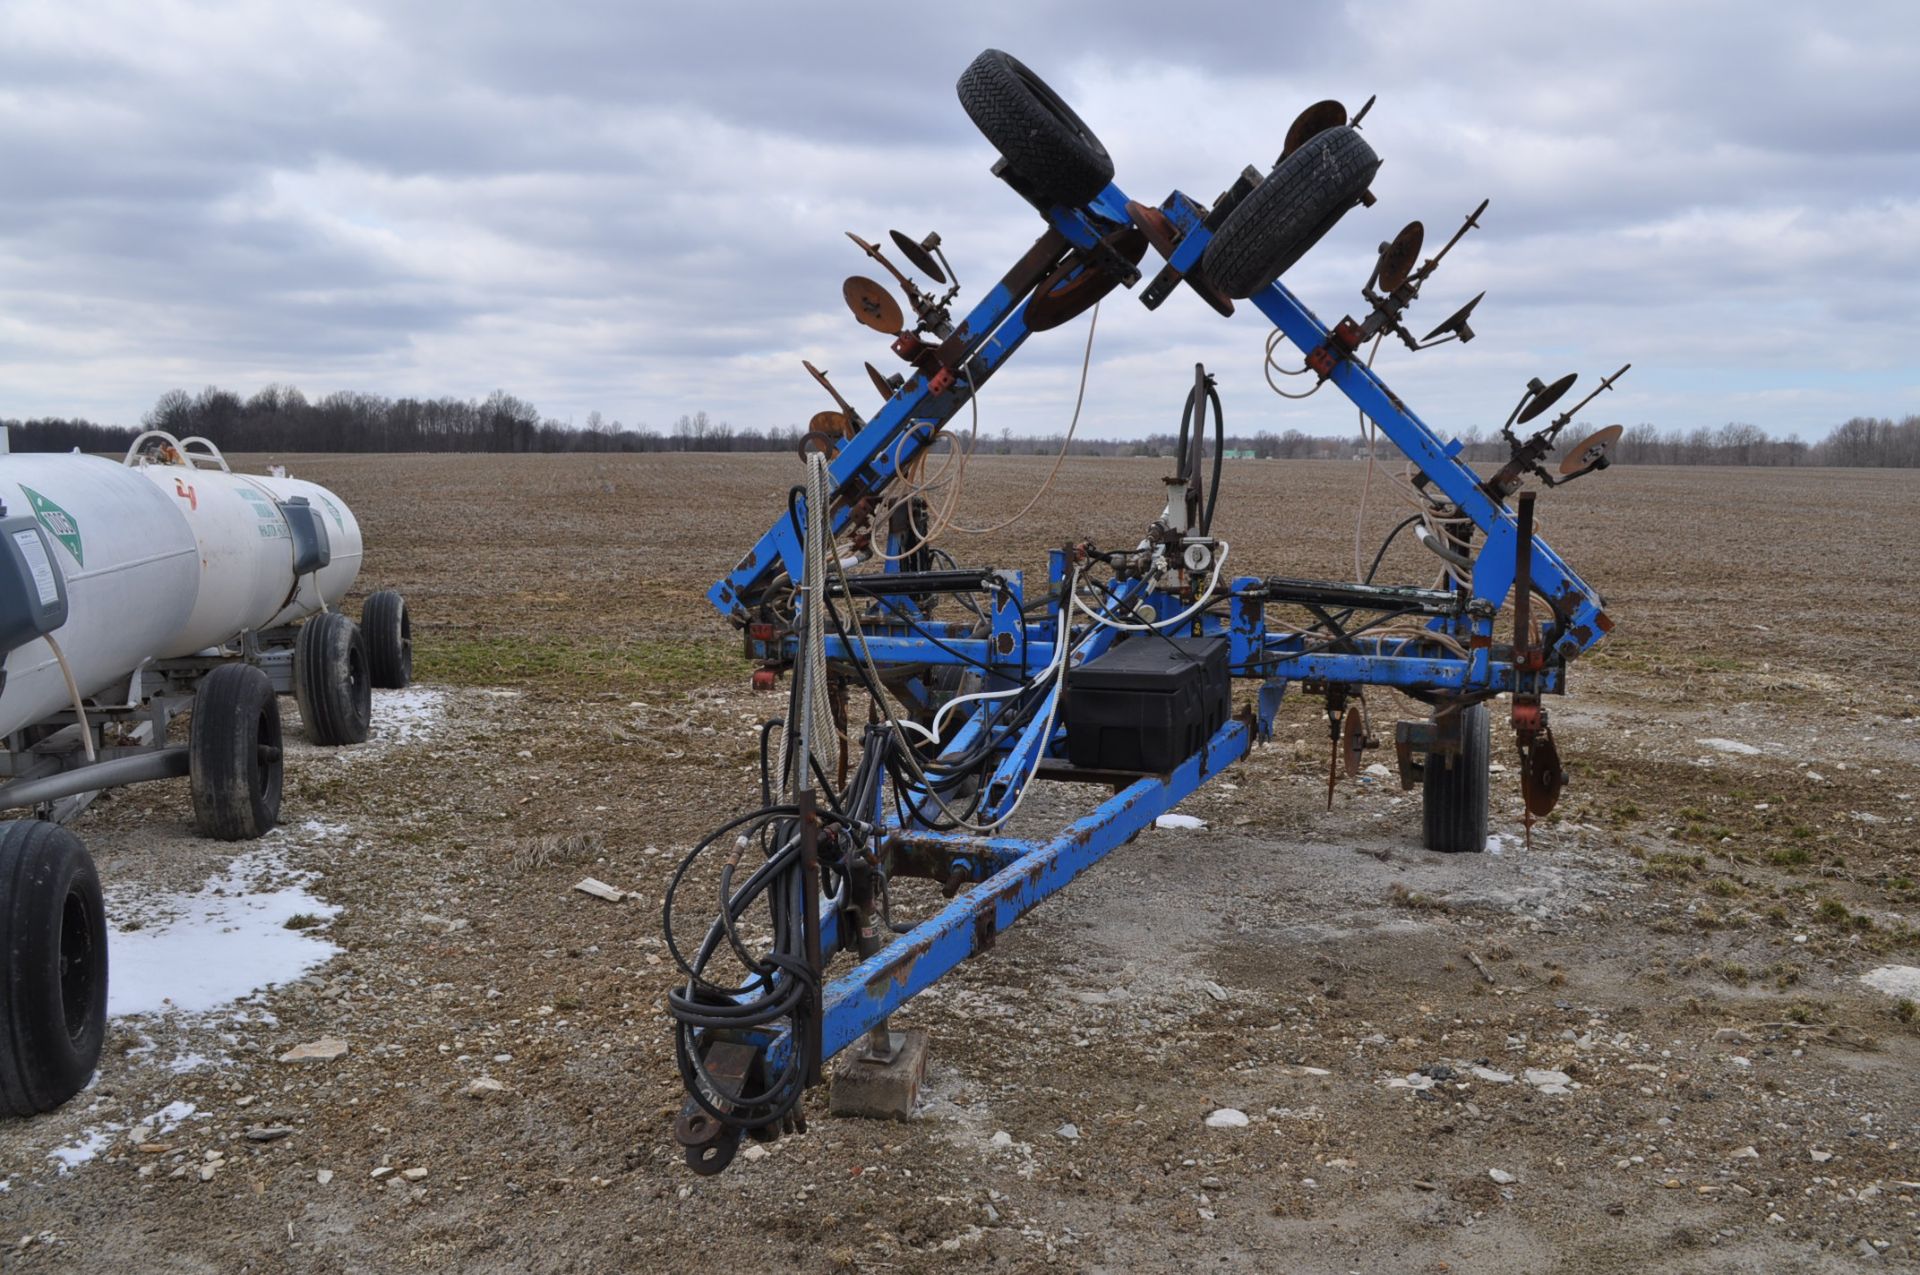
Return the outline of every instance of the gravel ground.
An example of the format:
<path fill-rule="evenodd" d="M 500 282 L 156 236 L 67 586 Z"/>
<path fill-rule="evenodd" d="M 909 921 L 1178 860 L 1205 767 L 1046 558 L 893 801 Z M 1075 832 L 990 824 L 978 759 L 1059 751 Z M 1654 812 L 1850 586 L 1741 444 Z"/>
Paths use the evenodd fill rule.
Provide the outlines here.
<path fill-rule="evenodd" d="M 612 1270 L 1802 1271 L 1912 1262 L 1920 1253 L 1919 1032 L 1912 1003 L 1862 980 L 1877 969 L 1920 966 L 1914 830 L 1920 739 L 1914 692 L 1918 474 L 1619 469 L 1542 501 L 1548 537 L 1609 598 L 1618 636 L 1581 668 L 1555 722 L 1574 786 L 1525 848 L 1512 772 L 1495 775 L 1497 855 L 1439 857 L 1419 848 L 1419 797 L 1376 775 L 1344 783 L 1325 810 L 1324 727 L 1314 700 L 1285 705 L 1276 739 L 1181 806 L 1205 826 L 1147 831 L 898 1016 L 934 1040 L 925 1102 L 906 1125 L 831 1119 L 814 1097 L 812 1128 L 709 1180 L 686 1171 L 667 1133 L 680 1096 L 661 1002 L 669 977 L 656 912 L 667 870 L 697 835 L 751 799 L 752 723 L 771 711 L 700 596 L 769 517 L 798 469 L 789 458 L 294 458 L 353 504 L 372 541 L 362 588 L 401 587 L 415 606 L 422 685 L 377 701 L 375 739 L 352 749 L 293 747 L 283 830 L 241 853 L 191 837 L 184 781 L 115 793 L 77 822 L 110 888 L 119 1013 L 95 1084 L 59 1112 L 0 1128 L 0 1269 L 593 1271 Z M 1239 564 L 1274 574 L 1343 574 L 1362 465 L 1257 462 L 1230 467 L 1221 523 Z M 1075 461 L 1028 529 L 959 548 L 966 560 L 1025 566 L 1020 548 L 1080 534 L 1116 542 L 1153 509 L 1159 465 Z M 984 458 L 971 475 L 973 515 L 1024 502 L 1044 464 Z M 1057 825 L 1087 794 L 1047 787 L 1021 816 L 1029 831 Z M 588 874 L 639 896 L 611 904 L 570 888 Z M 278 1061 L 297 1045 L 345 1042 L 330 1061 Z M 663 489 L 701 516 L 671 524 L 657 513 Z M 1369 546 L 1396 516 L 1376 487 Z"/>

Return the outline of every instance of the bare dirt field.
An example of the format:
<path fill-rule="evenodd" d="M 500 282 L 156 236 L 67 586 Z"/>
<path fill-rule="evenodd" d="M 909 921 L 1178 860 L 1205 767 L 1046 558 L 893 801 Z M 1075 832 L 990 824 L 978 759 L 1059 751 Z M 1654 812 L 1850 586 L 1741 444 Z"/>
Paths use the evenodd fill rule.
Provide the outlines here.
<path fill-rule="evenodd" d="M 681 1098 L 662 1001 L 671 978 L 657 915 L 666 872 L 697 836 L 754 802 L 754 724 L 785 701 L 752 693 L 736 641 L 702 596 L 776 513 L 801 469 L 790 456 L 293 458 L 355 507 L 370 542 L 360 590 L 403 589 L 415 613 L 419 687 L 376 699 L 376 738 L 352 749 L 292 748 L 282 831 L 240 850 L 192 838 L 185 780 L 110 795 L 74 825 L 97 858 L 115 916 L 115 984 L 148 988 L 114 1019 L 97 1081 L 58 1113 L 0 1127 L 0 1270 L 469 1271 L 1826 1271 L 1920 1259 L 1920 1026 L 1913 1003 L 1862 981 L 1884 966 L 1920 966 L 1920 703 L 1920 473 L 1617 468 L 1541 500 L 1546 537 L 1608 600 L 1617 629 L 1552 710 L 1573 785 L 1524 850 L 1514 773 L 1496 774 L 1496 854 L 1444 857 L 1420 849 L 1420 797 L 1386 781 L 1346 782 L 1325 810 L 1325 728 L 1315 699 L 1285 704 L 1275 740 L 1182 806 L 1207 827 L 1144 833 L 899 1016 L 935 1042 L 924 1108 L 905 1125 L 836 1120 L 811 1096 L 812 1130 L 708 1180 L 686 1170 L 668 1132 Z M 1349 576 L 1361 463 L 1244 462 L 1229 466 L 1217 527 L 1248 574 Z M 965 562 L 1036 568 L 1068 537 L 1131 544 L 1159 507 L 1163 462 L 1077 461 L 1019 529 L 949 545 Z M 1025 504 L 1047 462 L 982 457 L 970 472 L 965 516 L 982 520 Z M 1028 831 L 1058 823 L 1086 793 L 1048 788 L 1020 816 Z M 643 896 L 611 904 L 571 889 L 588 874 Z M 334 1061 L 276 1061 L 321 1037 L 347 1042 Z M 1399 514 L 1376 485 L 1366 551 Z M 1428 566 L 1407 547 L 1382 575 L 1409 580 Z M 1230 1106 L 1246 1126 L 1210 1128 L 1205 1117 Z"/>

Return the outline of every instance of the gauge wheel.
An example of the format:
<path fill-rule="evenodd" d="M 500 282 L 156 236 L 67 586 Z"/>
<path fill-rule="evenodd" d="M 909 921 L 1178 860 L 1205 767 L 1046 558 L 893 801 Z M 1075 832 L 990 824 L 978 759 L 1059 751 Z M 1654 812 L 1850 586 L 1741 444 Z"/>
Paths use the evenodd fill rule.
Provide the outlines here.
<path fill-rule="evenodd" d="M 1097 195 L 1113 180 L 1114 165 L 1105 147 L 1067 103 L 1019 60 L 1000 50 L 989 49 L 979 54 L 961 75 L 956 86 L 960 104 L 987 140 L 997 148 L 1015 174 L 1034 192 L 1061 205 L 1080 206 Z"/>
<path fill-rule="evenodd" d="M 1248 298 L 1268 286 L 1316 245 L 1364 194 L 1381 162 L 1361 134 L 1350 126 L 1340 126 L 1317 133 L 1279 163 L 1268 176 L 1227 217 L 1205 249 L 1201 262 L 1207 279 L 1231 298 Z"/>
<path fill-rule="evenodd" d="M 1423 769 L 1424 842 L 1428 849 L 1444 853 L 1476 853 L 1484 851 L 1487 841 L 1489 782 L 1489 714 L 1485 704 L 1475 704 L 1460 711 L 1460 749 L 1451 753 L 1428 753 Z"/>

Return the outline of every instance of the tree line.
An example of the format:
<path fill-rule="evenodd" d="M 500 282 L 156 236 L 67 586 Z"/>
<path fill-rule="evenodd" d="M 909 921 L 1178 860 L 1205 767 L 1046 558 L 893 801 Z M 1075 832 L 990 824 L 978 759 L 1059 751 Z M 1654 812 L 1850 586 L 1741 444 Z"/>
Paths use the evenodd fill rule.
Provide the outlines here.
<path fill-rule="evenodd" d="M 533 404 L 500 390 L 482 399 L 397 398 L 343 390 L 312 401 L 294 387 L 271 385 L 248 398 L 214 386 L 193 394 L 168 390 L 142 418 L 142 428 L 163 429 L 177 437 L 202 436 L 234 452 L 759 452 L 796 450 L 806 436 L 803 426 L 736 427 L 700 411 L 681 415 L 664 429 L 622 423 L 592 411 L 581 426 L 542 416 Z M 1638 423 L 1625 429 L 1613 458 L 1623 464 L 1897 467 L 1920 467 L 1920 415 L 1899 420 L 1858 417 L 1836 426 L 1819 442 L 1774 437 L 1755 425 L 1740 423 L 1683 430 Z M 126 449 L 138 430 L 77 419 L 3 420 L 16 451 L 114 452 Z M 1177 446 L 1171 433 L 1126 440 L 1032 436 L 1020 438 L 1005 430 L 974 441 L 980 454 L 1053 454 L 1065 446 L 1076 456 L 1166 456 Z M 1358 436 L 1330 437 L 1293 430 L 1226 436 L 1228 451 L 1261 459 L 1329 459 L 1360 455 L 1365 445 Z M 1474 427 L 1459 435 L 1468 460 L 1504 461 L 1509 449 L 1497 432 Z M 1584 435 L 1577 424 L 1562 437 L 1569 446 Z"/>

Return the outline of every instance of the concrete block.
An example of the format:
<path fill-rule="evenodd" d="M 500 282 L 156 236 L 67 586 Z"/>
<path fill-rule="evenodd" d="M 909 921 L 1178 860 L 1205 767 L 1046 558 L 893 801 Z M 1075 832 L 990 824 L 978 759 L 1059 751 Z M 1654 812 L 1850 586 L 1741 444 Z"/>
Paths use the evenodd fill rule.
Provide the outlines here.
<path fill-rule="evenodd" d="M 836 1064 L 830 1090 L 829 1111 L 833 1116 L 906 1121 L 910 1118 L 926 1071 L 930 1045 L 927 1033 L 918 1029 L 894 1033 L 900 1048 L 891 1061 L 878 1062 L 865 1057 L 865 1041 L 843 1052 Z"/>

